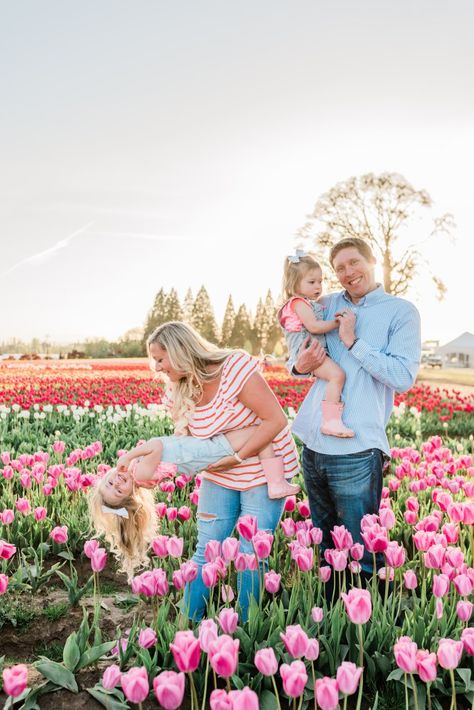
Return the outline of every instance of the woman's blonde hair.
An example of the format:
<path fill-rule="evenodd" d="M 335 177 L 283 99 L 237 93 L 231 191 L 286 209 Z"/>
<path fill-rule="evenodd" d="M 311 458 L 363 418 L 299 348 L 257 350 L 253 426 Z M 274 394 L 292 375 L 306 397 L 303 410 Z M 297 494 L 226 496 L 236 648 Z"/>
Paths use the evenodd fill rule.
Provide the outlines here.
<path fill-rule="evenodd" d="M 299 255 L 297 251 L 296 256 L 285 257 L 283 281 L 283 290 L 285 299 L 288 299 L 298 294 L 298 287 L 302 277 L 306 275 L 311 270 L 318 268 L 322 270 L 320 265 L 313 254 L 307 253 Z"/>
<path fill-rule="evenodd" d="M 188 423 L 191 418 L 195 408 L 195 401 L 199 399 L 203 391 L 203 383 L 213 380 L 219 373 L 226 359 L 234 350 L 221 348 L 206 340 L 191 326 L 185 323 L 177 321 L 171 321 L 161 325 L 152 332 L 147 341 L 147 348 L 151 365 L 154 370 L 149 346 L 156 344 L 166 351 L 171 367 L 178 372 L 183 373 L 181 379 L 171 384 L 172 398 L 172 406 L 171 413 L 177 434 L 188 434 Z M 209 366 L 215 366 L 209 371 Z"/>
<path fill-rule="evenodd" d="M 158 534 L 158 518 L 155 507 L 154 497 L 151 491 L 134 485 L 131 495 L 123 501 L 120 507 L 127 508 L 128 518 L 122 517 L 113 513 L 105 513 L 102 507 L 105 503 L 101 490 L 101 485 L 113 469 L 102 478 L 98 480 L 88 493 L 88 503 L 91 522 L 95 532 L 98 536 L 103 535 L 108 543 L 111 551 L 119 562 L 119 571 L 126 573 L 129 581 L 137 568 L 149 566 L 150 562 L 148 554 L 148 549 L 153 539 Z"/>

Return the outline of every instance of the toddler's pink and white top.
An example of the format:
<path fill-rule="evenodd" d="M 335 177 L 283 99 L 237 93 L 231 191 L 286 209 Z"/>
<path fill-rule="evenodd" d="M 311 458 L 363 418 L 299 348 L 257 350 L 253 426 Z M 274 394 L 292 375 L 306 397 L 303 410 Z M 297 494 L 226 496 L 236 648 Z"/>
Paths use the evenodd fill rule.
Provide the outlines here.
<path fill-rule="evenodd" d="M 260 362 L 243 351 L 235 351 L 225 360 L 218 389 L 212 401 L 202 406 L 197 406 L 189 423 L 189 432 L 195 438 L 209 438 L 218 434 L 259 424 L 261 421 L 256 414 L 238 399 L 238 395 L 252 374 L 259 371 Z M 222 473 L 204 471 L 203 477 L 226 488 L 243 491 L 266 483 L 259 458 L 255 456 L 247 459 L 242 463 Z M 293 438 L 287 426 L 272 442 L 275 456 L 283 456 L 285 477 L 290 478 L 298 472 L 299 466 L 297 451 Z"/>

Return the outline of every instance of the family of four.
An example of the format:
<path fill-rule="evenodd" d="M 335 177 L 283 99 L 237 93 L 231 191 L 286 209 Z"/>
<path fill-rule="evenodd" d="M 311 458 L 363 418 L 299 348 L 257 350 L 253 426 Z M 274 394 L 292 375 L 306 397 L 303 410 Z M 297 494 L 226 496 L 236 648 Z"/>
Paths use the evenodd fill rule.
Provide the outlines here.
<path fill-rule="evenodd" d="M 280 519 L 286 497 L 300 491 L 290 480 L 299 470 L 298 454 L 284 412 L 261 374 L 258 361 L 243 351 L 217 348 L 185 323 L 171 322 L 158 327 L 148 339 L 148 350 L 156 371 L 166 374 L 170 382 L 167 400 L 175 426 L 175 436 L 155 438 L 126 453 L 98 483 L 90 495 L 91 516 L 97 532 L 105 535 L 129 576 L 146 561 L 148 545 L 156 533 L 156 515 L 152 487 L 170 473 L 170 463 L 181 473 L 190 476 L 202 470 L 197 515 L 197 547 L 193 558 L 198 566 L 198 576 L 185 589 L 184 606 L 189 617 L 197 621 L 204 616 L 209 591 L 200 574 L 207 542 L 230 536 L 240 516 L 255 516 L 259 529 L 274 531 Z M 410 302 L 387 294 L 375 279 L 375 258 L 367 242 L 351 237 L 335 243 L 329 258 L 343 291 L 322 296 L 322 269 L 312 256 L 299 251 L 285 260 L 284 287 L 287 301 L 277 314 L 288 344 L 290 373 L 295 377 L 317 377 L 293 422 L 293 433 L 303 442 L 302 465 L 313 525 L 323 530 L 322 549 L 332 547 L 330 532 L 335 525 L 345 525 L 355 541 L 360 542 L 360 521 L 365 514 L 379 511 L 384 466 L 390 451 L 385 429 L 393 406 L 394 392 L 409 390 L 415 380 L 420 358 L 420 324 L 417 310 Z M 258 596 L 257 571 L 246 570 L 238 574 L 239 604 L 245 621 L 252 596 Z M 372 562 L 368 555 L 362 559 L 362 569 L 369 575 Z M 241 551 L 252 553 L 251 543 L 241 539 Z"/>

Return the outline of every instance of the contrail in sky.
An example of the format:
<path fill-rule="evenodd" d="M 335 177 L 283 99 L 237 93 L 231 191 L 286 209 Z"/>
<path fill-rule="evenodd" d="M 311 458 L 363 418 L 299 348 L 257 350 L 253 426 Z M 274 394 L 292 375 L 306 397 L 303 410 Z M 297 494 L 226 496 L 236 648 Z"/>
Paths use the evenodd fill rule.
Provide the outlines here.
<path fill-rule="evenodd" d="M 87 231 L 94 223 L 93 220 L 58 242 L 51 247 L 21 260 L 2 273 L 0 275 L 2 277 L 16 270 L 22 266 L 28 264 L 40 263 L 47 260 L 59 251 L 67 247 L 72 240 L 78 235 Z M 105 232 L 93 230 L 89 233 L 100 236 L 119 237 L 125 237 L 155 241 L 193 241 L 189 237 L 185 237 L 177 235 L 159 235 L 150 233 L 105 231 Z"/>
<path fill-rule="evenodd" d="M 51 247 L 40 252 L 32 255 L 21 260 L 2 273 L 0 276 L 4 276 L 16 270 L 26 264 L 45 261 L 46 260 L 62 249 L 66 248 L 69 244 L 71 240 L 80 234 L 85 232 L 94 222 L 92 221 L 82 227 L 58 242 Z"/>

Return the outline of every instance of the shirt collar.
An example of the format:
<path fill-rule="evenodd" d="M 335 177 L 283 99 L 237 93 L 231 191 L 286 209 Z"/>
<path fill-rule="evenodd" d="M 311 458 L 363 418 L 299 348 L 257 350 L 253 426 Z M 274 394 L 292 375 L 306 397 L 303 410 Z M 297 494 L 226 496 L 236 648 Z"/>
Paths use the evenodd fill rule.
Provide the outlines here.
<path fill-rule="evenodd" d="M 372 305 L 382 300 L 386 296 L 386 292 L 381 284 L 377 284 L 377 288 L 367 294 L 360 299 L 357 304 L 353 303 L 347 291 L 345 289 L 342 294 L 343 298 L 350 304 L 357 307 L 366 306 Z"/>

